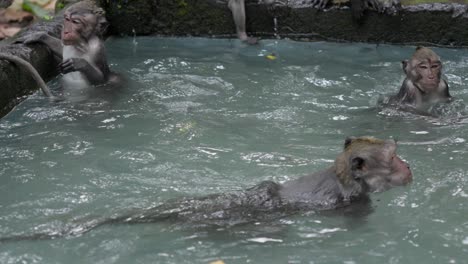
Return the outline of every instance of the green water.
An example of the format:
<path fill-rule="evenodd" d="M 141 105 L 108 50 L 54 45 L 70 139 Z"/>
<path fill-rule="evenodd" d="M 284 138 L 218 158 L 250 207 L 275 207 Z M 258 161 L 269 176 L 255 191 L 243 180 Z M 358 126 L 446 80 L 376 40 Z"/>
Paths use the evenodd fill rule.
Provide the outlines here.
<path fill-rule="evenodd" d="M 109 60 L 113 69 L 126 75 L 130 81 L 128 86 L 112 95 L 102 94 L 93 98 L 52 103 L 38 93 L 30 97 L 0 121 L 0 237 L 57 232 L 96 219 L 154 206 L 168 199 L 184 196 L 196 196 L 243 189 L 265 180 L 284 181 L 329 167 L 341 149 L 346 136 L 372 135 L 381 138 L 396 138 L 399 142 L 399 153 L 412 166 L 414 181 L 411 185 L 372 195 L 374 211 L 366 216 L 358 217 L 310 212 L 271 221 L 230 227 L 196 227 L 181 223 L 162 223 L 103 226 L 80 236 L 49 240 L 23 241 L 0 244 L 0 263 L 207 263 L 217 260 L 234 263 L 466 263 L 468 254 L 468 149 L 467 145 L 468 121 L 464 117 L 464 102 L 468 102 L 468 50 L 435 49 L 445 62 L 444 69 L 452 93 L 458 100 L 439 118 L 422 117 L 374 107 L 380 94 L 397 93 L 403 78 L 400 61 L 410 56 L 415 47 L 355 44 L 317 43 L 265 40 L 258 46 L 245 46 L 235 40 L 136 38 L 137 45 L 132 39 L 112 39 L 107 41 Z M 275 61 L 265 58 L 271 52 L 276 54 Z"/>

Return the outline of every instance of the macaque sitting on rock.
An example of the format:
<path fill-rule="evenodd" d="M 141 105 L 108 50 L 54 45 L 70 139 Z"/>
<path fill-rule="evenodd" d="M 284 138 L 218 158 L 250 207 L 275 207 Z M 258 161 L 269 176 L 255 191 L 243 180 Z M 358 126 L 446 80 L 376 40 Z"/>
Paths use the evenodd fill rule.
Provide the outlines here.
<path fill-rule="evenodd" d="M 415 52 L 409 60 L 402 61 L 403 70 L 406 75 L 406 77 L 397 95 L 389 97 L 388 103 L 406 109 L 415 110 L 418 112 L 423 112 L 428 110 L 433 104 L 441 102 L 449 102 L 452 98 L 449 92 L 449 88 L 447 82 L 441 78 L 442 72 L 442 63 L 439 56 L 435 52 L 428 48 L 422 47 L 417 47 Z"/>
<path fill-rule="evenodd" d="M 38 42 L 46 44 L 52 51 L 56 55 L 62 58 L 62 62 L 59 66 L 60 72 L 65 75 L 62 77 L 64 86 L 85 86 L 105 84 L 111 82 L 118 82 L 119 77 L 110 71 L 107 61 L 104 44 L 102 36 L 107 27 L 107 21 L 104 14 L 104 10 L 96 6 L 93 2 L 85 0 L 74 4 L 67 8 L 64 13 L 64 18 L 63 27 L 60 40 L 42 32 L 33 34 L 21 38 L 18 40 L 27 43 L 31 43 Z"/>

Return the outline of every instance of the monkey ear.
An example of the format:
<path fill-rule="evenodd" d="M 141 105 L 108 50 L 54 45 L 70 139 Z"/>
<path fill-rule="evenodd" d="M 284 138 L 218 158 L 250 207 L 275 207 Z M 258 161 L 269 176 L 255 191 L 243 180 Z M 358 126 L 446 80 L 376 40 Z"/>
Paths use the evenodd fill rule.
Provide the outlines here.
<path fill-rule="evenodd" d="M 106 18 L 104 9 L 100 8 L 101 7 L 96 7 L 94 10 L 94 14 L 98 17 L 97 26 L 97 31 L 100 35 L 101 38 L 105 33 L 107 30 L 109 24 Z"/>
<path fill-rule="evenodd" d="M 104 35 L 107 30 L 109 24 L 106 19 L 105 17 L 101 17 L 98 21 L 98 24 L 97 29 L 101 37 L 104 36 Z"/>
<path fill-rule="evenodd" d="M 345 150 L 348 146 L 350 146 L 352 142 L 357 138 L 352 136 L 351 137 L 347 137 L 345 140 L 344 147 Z"/>
<path fill-rule="evenodd" d="M 364 167 L 365 163 L 365 160 L 363 158 L 359 157 L 353 157 L 351 161 L 351 170 L 353 175 L 357 175 L 356 173 L 357 171 L 361 171 Z"/>
<path fill-rule="evenodd" d="M 406 69 L 409 62 L 408 60 L 404 60 L 400 63 L 402 63 L 402 68 L 405 73 L 407 73 Z"/>

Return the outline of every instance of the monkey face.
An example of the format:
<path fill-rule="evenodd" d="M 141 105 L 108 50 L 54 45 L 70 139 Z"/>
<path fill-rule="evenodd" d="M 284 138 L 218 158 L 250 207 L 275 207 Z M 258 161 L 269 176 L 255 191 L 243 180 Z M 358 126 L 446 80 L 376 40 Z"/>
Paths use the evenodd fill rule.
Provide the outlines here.
<path fill-rule="evenodd" d="M 393 187 L 406 185 L 412 181 L 412 173 L 407 163 L 397 156 L 396 151 L 396 144 L 394 140 L 379 141 L 374 139 L 370 140 L 365 138 L 358 138 L 346 146 L 346 150 L 349 151 L 349 157 L 350 171 L 352 179 L 364 186 L 370 192 L 379 192 L 387 190 Z"/>
<path fill-rule="evenodd" d="M 415 70 L 418 77 L 420 77 L 414 82 L 425 92 L 431 92 L 436 90 L 440 83 L 441 71 L 442 65 L 440 61 L 436 60 L 427 59 L 425 60 L 416 62 Z"/>
<path fill-rule="evenodd" d="M 436 91 L 441 81 L 441 77 L 442 65 L 441 61 L 439 57 L 435 52 L 430 49 L 422 47 L 418 47 L 408 63 L 404 64 L 404 70 L 408 77 L 422 92 L 431 93 Z"/>
<path fill-rule="evenodd" d="M 81 43 L 86 42 L 94 33 L 96 26 L 96 16 L 90 13 L 86 12 L 66 12 L 64 15 L 64 21 L 62 33 L 62 43 L 65 45 L 77 45 Z"/>
<path fill-rule="evenodd" d="M 366 183 L 368 187 L 370 192 L 381 192 L 389 189 L 396 186 L 403 186 L 411 182 L 412 182 L 412 173 L 410 169 L 408 164 L 401 159 L 396 153 L 396 145 L 391 152 L 381 155 L 379 155 L 375 158 L 371 158 L 367 160 L 368 165 L 367 167 L 368 171 L 366 177 L 363 177 L 363 179 Z"/>

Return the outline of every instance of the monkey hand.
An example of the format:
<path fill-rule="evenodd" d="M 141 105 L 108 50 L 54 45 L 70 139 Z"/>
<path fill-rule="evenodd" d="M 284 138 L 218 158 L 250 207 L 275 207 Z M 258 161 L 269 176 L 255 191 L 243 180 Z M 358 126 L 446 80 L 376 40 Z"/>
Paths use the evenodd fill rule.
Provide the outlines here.
<path fill-rule="evenodd" d="M 77 71 L 82 71 L 86 68 L 90 66 L 89 63 L 89 62 L 82 58 L 71 58 L 64 61 L 60 64 L 59 63 L 59 68 L 60 72 L 64 74 Z"/>

